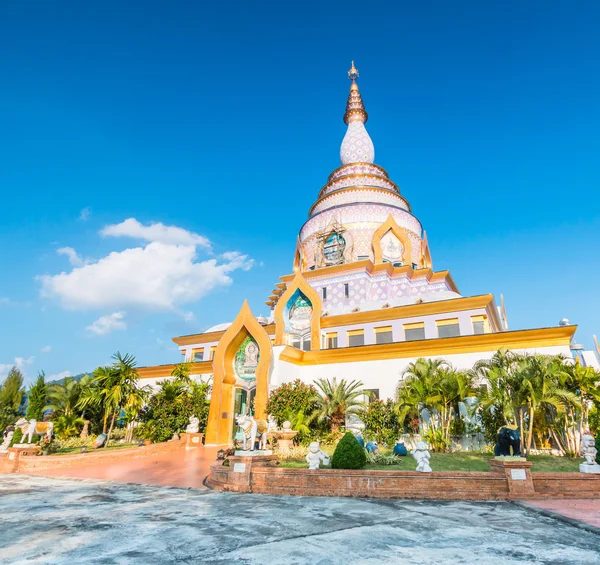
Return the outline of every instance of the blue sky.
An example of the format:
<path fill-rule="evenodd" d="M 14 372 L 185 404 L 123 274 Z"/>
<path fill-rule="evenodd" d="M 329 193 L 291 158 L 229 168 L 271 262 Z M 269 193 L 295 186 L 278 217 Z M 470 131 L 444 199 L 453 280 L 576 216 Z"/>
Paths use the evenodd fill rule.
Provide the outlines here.
<path fill-rule="evenodd" d="M 427 230 L 435 268 L 450 270 L 462 294 L 504 293 L 512 329 L 555 325 L 564 315 L 579 325 L 577 339 L 591 348 L 593 333 L 600 334 L 598 286 L 600 247 L 599 103 L 600 5 L 596 2 L 439 2 L 212 2 L 13 2 L 0 6 L 0 189 L 3 195 L 0 228 L 0 376 L 16 359 L 30 379 L 41 369 L 52 375 L 92 370 L 118 350 L 134 354 L 141 365 L 179 361 L 171 336 L 193 333 L 233 318 L 247 296 L 256 315 L 269 313 L 264 303 L 279 276 L 290 272 L 297 233 L 328 174 L 338 166 L 350 61 L 355 58 L 378 163 L 386 168 Z"/>

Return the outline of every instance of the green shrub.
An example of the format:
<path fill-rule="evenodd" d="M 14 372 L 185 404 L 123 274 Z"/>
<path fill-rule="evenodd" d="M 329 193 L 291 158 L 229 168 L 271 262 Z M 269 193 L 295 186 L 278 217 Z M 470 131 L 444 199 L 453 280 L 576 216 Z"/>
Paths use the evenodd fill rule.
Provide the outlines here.
<path fill-rule="evenodd" d="M 346 432 L 336 447 L 335 451 L 332 458 L 332 468 L 337 469 L 360 469 L 364 467 L 367 460 L 365 451 L 357 441 L 354 435 L 350 432 Z"/>
<path fill-rule="evenodd" d="M 21 442 L 23 435 L 21 428 L 16 428 L 13 435 L 10 445 L 12 447 L 13 445 L 21 443 Z"/>
<path fill-rule="evenodd" d="M 597 450 L 596 463 L 600 464 L 600 430 L 599 428 L 596 432 L 595 441 L 595 446 Z"/>

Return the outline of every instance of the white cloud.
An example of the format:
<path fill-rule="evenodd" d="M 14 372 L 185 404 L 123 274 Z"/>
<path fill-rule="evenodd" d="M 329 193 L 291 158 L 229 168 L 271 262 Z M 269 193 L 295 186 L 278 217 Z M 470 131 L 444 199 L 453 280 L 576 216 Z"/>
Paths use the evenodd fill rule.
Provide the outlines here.
<path fill-rule="evenodd" d="M 58 254 L 67 256 L 69 261 L 72 266 L 78 267 L 82 266 L 88 262 L 78 255 L 74 248 L 70 247 L 63 247 L 56 250 Z"/>
<path fill-rule="evenodd" d="M 114 330 L 124 330 L 128 327 L 124 320 L 126 313 L 121 311 L 110 314 L 102 316 L 95 321 L 89 326 L 85 328 L 90 332 L 97 335 L 105 335 Z"/>
<path fill-rule="evenodd" d="M 84 207 L 80 212 L 79 219 L 83 221 L 85 221 L 89 218 L 91 214 L 91 209 L 88 207 Z"/>
<path fill-rule="evenodd" d="M 32 364 L 35 358 L 34 356 L 31 356 L 27 358 L 21 357 L 15 357 L 13 363 L 5 364 L 0 364 L 0 378 L 5 378 L 14 365 L 24 373 L 25 373 L 25 366 Z"/>
<path fill-rule="evenodd" d="M 230 285 L 232 281 L 229 273 L 239 269 L 248 270 L 254 262 L 247 256 L 237 252 L 224 253 L 220 260 L 213 258 L 198 263 L 194 246 L 168 244 L 156 241 L 144 247 L 131 248 L 120 252 L 113 252 L 99 260 L 57 275 L 44 275 L 38 278 L 42 283 L 41 293 L 43 297 L 57 299 L 65 309 L 75 310 L 116 308 L 114 309 L 135 308 L 157 310 L 177 310 L 180 305 L 196 301 L 216 288 Z"/>
<path fill-rule="evenodd" d="M 70 370 L 66 370 L 61 372 L 49 375 L 46 375 L 45 379 L 46 381 L 47 382 L 63 380 L 65 377 L 69 377 L 72 376 Z"/>
<path fill-rule="evenodd" d="M 41 348 L 41 352 L 45 353 L 49 353 L 51 351 L 52 347 L 49 345 L 47 345 Z"/>
<path fill-rule="evenodd" d="M 120 223 L 106 226 L 99 233 L 105 237 L 130 237 L 151 242 L 159 242 L 164 244 L 194 246 L 210 249 L 211 245 L 210 241 L 205 237 L 200 235 L 175 226 L 167 226 L 159 222 L 150 224 L 145 226 L 132 217 Z"/>

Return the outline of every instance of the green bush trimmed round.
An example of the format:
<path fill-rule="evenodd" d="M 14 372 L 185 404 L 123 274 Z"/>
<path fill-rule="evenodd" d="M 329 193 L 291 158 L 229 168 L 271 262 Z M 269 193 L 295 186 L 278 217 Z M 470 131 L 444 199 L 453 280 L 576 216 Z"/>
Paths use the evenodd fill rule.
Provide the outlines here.
<path fill-rule="evenodd" d="M 365 466 L 367 459 L 364 448 L 360 446 L 354 435 L 350 432 L 346 432 L 337 445 L 332 458 L 332 469 L 360 469 Z"/>

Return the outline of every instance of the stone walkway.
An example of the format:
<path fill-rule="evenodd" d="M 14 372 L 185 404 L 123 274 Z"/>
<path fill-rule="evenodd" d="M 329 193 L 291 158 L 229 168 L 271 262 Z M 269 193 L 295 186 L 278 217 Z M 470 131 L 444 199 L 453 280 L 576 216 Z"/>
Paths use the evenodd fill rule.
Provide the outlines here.
<path fill-rule="evenodd" d="M 600 499 L 567 499 L 565 500 L 554 500 L 528 501 L 527 504 L 565 516 L 572 519 L 587 523 L 600 529 Z"/>
<path fill-rule="evenodd" d="M 283 497 L 260 495 L 240 495 L 203 490 L 120 484 L 94 480 L 73 480 L 4 474 L 0 479 L 0 559 L 3 565 L 40 564 L 67 565 L 83 563 L 90 565 L 124 564 L 143 565 L 186 563 L 317 564 L 359 563 L 462 565 L 564 564 L 591 565 L 600 563 L 600 537 L 509 503 L 446 502 L 328 498 Z"/>

